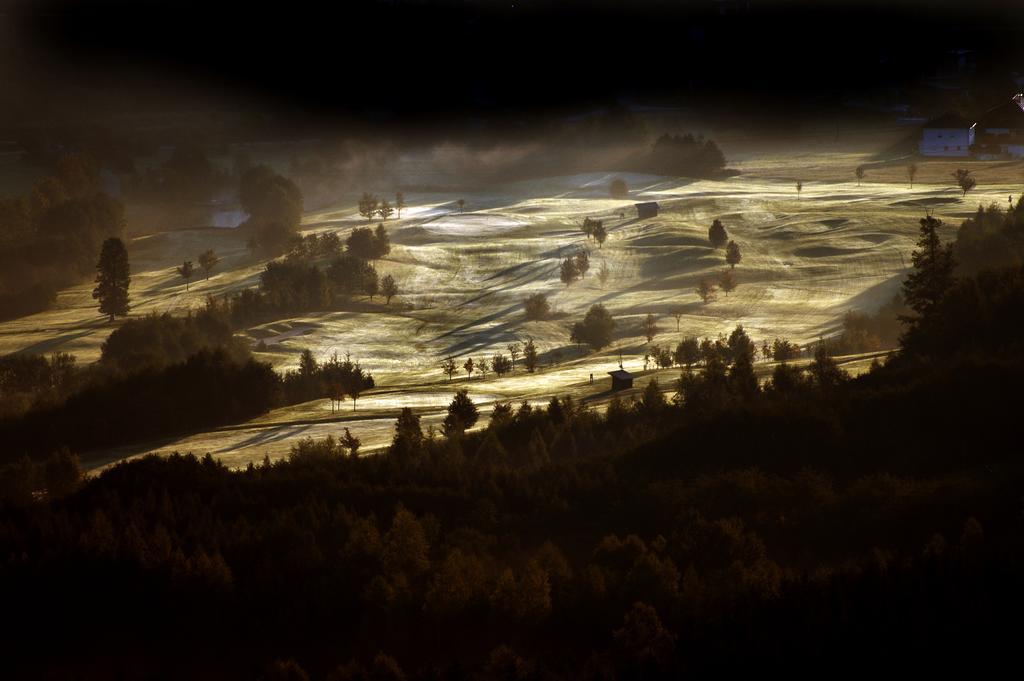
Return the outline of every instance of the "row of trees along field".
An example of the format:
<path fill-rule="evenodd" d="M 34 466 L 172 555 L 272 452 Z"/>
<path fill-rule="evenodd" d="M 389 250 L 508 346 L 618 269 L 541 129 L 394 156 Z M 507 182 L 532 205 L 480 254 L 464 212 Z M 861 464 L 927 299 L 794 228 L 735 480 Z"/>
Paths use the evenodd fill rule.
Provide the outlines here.
<path fill-rule="evenodd" d="M 1015 656 L 1015 625 L 1024 602 L 1024 546 L 1020 531 L 1021 467 L 1014 395 L 1024 377 L 1024 336 L 1012 322 L 1024 306 L 1024 267 L 956 275 L 955 249 L 936 241 L 934 223 L 926 221 L 903 294 L 909 309 L 899 352 L 884 365 L 852 380 L 821 346 L 806 369 L 781 361 L 763 386 L 752 373 L 753 343 L 734 330 L 729 356 L 711 356 L 703 370 L 682 369 L 673 400 L 652 380 L 634 403 L 614 399 L 602 415 L 565 396 L 543 407 L 497 403 L 482 430 L 469 432 L 483 417 L 465 390 L 452 401 L 442 433 L 423 428 L 411 409 L 401 411 L 388 453 L 361 458 L 353 435 L 296 443 L 288 459 L 231 472 L 208 456 L 150 457 L 122 464 L 87 482 L 76 482 L 66 455 L 5 469 L 0 551 L 0 595 L 16 628 L 0 644 L 7 673 L 89 670 L 105 676 L 129 663 L 140 673 L 270 679 L 534 678 L 645 679 L 752 673 L 818 673 L 839 658 L 850 672 L 993 672 Z M 17 471 L 54 485 L 37 495 Z"/>
<path fill-rule="evenodd" d="M 388 305 L 401 292 L 398 283 L 390 273 L 380 277 L 375 267 L 368 260 L 382 258 L 390 252 L 390 239 L 382 224 L 375 231 L 357 227 L 346 240 L 343 251 L 341 239 L 334 232 L 291 237 L 285 259 L 269 261 L 261 274 L 258 288 L 226 294 L 222 301 L 207 301 L 210 306 L 222 306 L 237 329 L 287 314 L 342 307 L 355 296 L 365 295 L 371 299 L 380 294 Z M 115 317 L 128 315 L 130 308 L 130 267 L 127 250 L 120 239 L 111 238 L 104 243 L 97 267 L 96 286 L 92 296 L 99 301 L 99 310 L 113 321 Z M 207 250 L 199 255 L 200 265 L 208 275 L 220 259 L 213 250 Z M 186 260 L 175 272 L 185 280 L 186 289 L 194 271 L 193 262 Z"/>

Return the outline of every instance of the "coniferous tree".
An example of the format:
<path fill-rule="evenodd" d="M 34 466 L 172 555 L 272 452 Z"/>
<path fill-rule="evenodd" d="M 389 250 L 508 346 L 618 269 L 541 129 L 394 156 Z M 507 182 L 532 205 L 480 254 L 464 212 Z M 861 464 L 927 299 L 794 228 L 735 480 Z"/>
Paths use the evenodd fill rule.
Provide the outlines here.
<path fill-rule="evenodd" d="M 741 260 L 742 256 L 738 244 L 734 241 L 729 240 L 726 250 L 726 260 L 732 270 Z"/>
<path fill-rule="evenodd" d="M 912 254 L 914 271 L 909 274 L 903 285 L 903 293 L 906 304 L 919 315 L 917 319 L 928 318 L 930 314 L 953 285 L 955 264 L 953 245 L 949 243 L 943 244 L 937 230 L 943 225 L 942 221 L 929 215 L 921 219 L 917 247 Z M 918 323 L 915 318 L 902 318 L 914 324 Z"/>
<path fill-rule="evenodd" d="M 115 237 L 105 240 L 97 267 L 96 286 L 92 293 L 93 298 L 99 300 L 99 311 L 109 316 L 109 320 L 113 323 L 115 316 L 126 316 L 130 310 L 128 290 L 130 282 L 130 270 L 126 248 L 121 240 Z"/>
<path fill-rule="evenodd" d="M 728 234 L 723 224 L 719 219 L 715 219 L 709 229 L 708 238 L 713 248 L 718 248 L 724 246 L 728 241 Z"/>
<path fill-rule="evenodd" d="M 445 435 L 450 436 L 472 428 L 478 419 L 479 414 L 476 406 L 468 395 L 468 389 L 464 389 L 458 391 L 447 409 L 447 415 L 443 421 L 442 428 Z"/>

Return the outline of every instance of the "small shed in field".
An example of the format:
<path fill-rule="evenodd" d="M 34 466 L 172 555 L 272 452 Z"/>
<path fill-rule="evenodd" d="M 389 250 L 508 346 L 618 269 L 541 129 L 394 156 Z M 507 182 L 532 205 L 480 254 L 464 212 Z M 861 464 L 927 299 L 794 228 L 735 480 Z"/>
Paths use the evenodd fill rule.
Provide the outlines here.
<path fill-rule="evenodd" d="M 657 202 L 636 203 L 635 206 L 639 220 L 658 216 L 659 206 Z"/>
<path fill-rule="evenodd" d="M 608 372 L 611 377 L 612 386 L 611 388 L 613 392 L 632 388 L 634 378 L 632 374 L 622 369 Z"/>

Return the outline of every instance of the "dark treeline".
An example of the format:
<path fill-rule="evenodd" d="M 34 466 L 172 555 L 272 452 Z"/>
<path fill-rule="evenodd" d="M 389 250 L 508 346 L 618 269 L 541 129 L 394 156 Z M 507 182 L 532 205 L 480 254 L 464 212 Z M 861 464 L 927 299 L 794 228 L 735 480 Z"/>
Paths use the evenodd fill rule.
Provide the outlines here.
<path fill-rule="evenodd" d="M 208 458 L 177 456 L 124 463 L 72 491 L 64 484 L 36 503 L 10 493 L 0 523 L 0 596 L 18 629 L 3 642 L 6 665 L 16 673 L 45 659 L 46 670 L 102 678 L 128 667 L 138 672 L 209 678 L 651 679 L 777 671 L 816 675 L 840 659 L 847 672 L 993 670 L 1013 657 L 1015 624 L 1024 601 L 1024 545 L 1020 531 L 1021 461 L 1014 394 L 1024 377 L 1020 332 L 1005 320 L 1024 306 L 1024 270 L 1018 269 L 954 279 L 952 249 L 936 241 L 936 222 L 926 220 L 904 295 L 908 305 L 902 349 L 894 359 L 853 380 L 820 348 L 806 370 L 782 362 L 763 386 L 752 370 L 754 346 L 740 329 L 728 338 L 729 353 L 710 355 L 702 371 L 682 370 L 674 401 L 652 380 L 633 404 L 615 399 L 602 416 L 567 398 L 554 398 L 546 408 L 498 404 L 479 433 L 446 426 L 443 438 L 404 409 L 387 454 L 356 458 L 352 438 L 302 441 L 287 460 L 232 472 Z M 447 422 L 467 424 L 477 412 L 464 394 L 453 402 Z M 54 458 L 48 478 L 61 483 L 62 459 Z"/>
<path fill-rule="evenodd" d="M 373 377 L 352 361 L 335 357 L 319 364 L 307 350 L 297 372 L 275 373 L 268 364 L 255 361 L 243 341 L 233 335 L 230 321 L 222 308 L 211 306 L 187 316 L 153 315 L 125 322 L 106 339 L 97 365 L 77 368 L 73 356 L 58 353 L 50 357 L 17 355 L 0 358 L 0 441 L 4 441 L 0 464 L 9 464 L 28 454 L 37 460 L 64 446 L 80 451 L 131 443 L 148 438 L 185 433 L 245 421 L 279 406 L 315 399 L 357 400 L 362 391 L 375 387 Z"/>
<path fill-rule="evenodd" d="M 87 278 L 94 268 L 101 244 L 109 237 L 123 237 L 125 229 L 122 204 L 102 191 L 98 168 L 90 158 L 78 155 L 66 155 L 57 160 L 50 175 L 40 180 L 24 195 L 0 201 L 0 319 L 8 319 L 33 313 L 48 308 L 54 303 L 59 289 Z"/>
<path fill-rule="evenodd" d="M 992 205 L 986 208 L 980 205 L 975 215 L 963 221 L 958 229 L 956 238 L 952 246 L 955 273 L 962 276 L 973 276 L 988 270 L 1018 267 L 1024 263 L 1024 197 L 1015 204 L 1010 202 L 1008 208 Z M 817 345 L 826 345 L 832 354 L 847 354 L 885 349 L 896 347 L 903 330 L 900 318 L 910 314 L 901 294 L 897 294 L 872 313 L 850 310 L 842 319 L 843 330 L 838 335 L 810 345 L 808 349 L 812 352 Z M 994 285 L 988 275 L 977 279 L 978 285 Z M 968 337 L 953 334 L 946 336 L 959 342 Z"/>
<path fill-rule="evenodd" d="M 726 160 L 715 141 L 687 133 L 683 135 L 674 135 L 664 134 L 655 141 L 649 158 L 644 165 L 644 170 L 649 173 L 682 176 L 709 177 L 718 175 L 725 168 Z"/>

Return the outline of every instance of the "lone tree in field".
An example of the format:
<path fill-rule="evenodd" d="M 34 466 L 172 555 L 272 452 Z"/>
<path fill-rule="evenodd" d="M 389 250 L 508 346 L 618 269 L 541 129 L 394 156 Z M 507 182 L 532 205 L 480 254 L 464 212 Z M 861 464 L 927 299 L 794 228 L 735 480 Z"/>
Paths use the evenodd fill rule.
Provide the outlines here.
<path fill-rule="evenodd" d="M 560 280 L 567 286 L 569 286 L 579 278 L 579 273 L 575 257 L 568 257 L 560 264 Z"/>
<path fill-rule="evenodd" d="M 188 291 L 190 279 L 194 272 L 194 267 L 192 261 L 185 260 L 182 265 L 177 267 L 175 272 L 185 280 L 186 286 L 186 291 Z"/>
<path fill-rule="evenodd" d="M 603 247 L 603 243 L 606 241 L 608 234 L 605 227 L 604 228 L 603 223 L 599 223 L 594 230 L 593 235 L 595 239 L 599 245 L 599 249 Z"/>
<path fill-rule="evenodd" d="M 906 169 L 907 176 L 909 180 L 911 190 L 913 187 L 914 183 L 918 170 L 918 166 L 914 163 L 910 163 Z"/>
<path fill-rule="evenodd" d="M 726 260 L 732 269 L 740 262 L 742 258 L 738 244 L 730 240 L 726 249 Z"/>
<path fill-rule="evenodd" d="M 603 304 L 597 303 L 590 308 L 581 322 L 577 322 L 573 325 L 570 336 L 570 341 L 578 343 L 585 343 L 595 350 L 599 350 L 611 343 L 611 335 L 617 325 Z"/>
<path fill-rule="evenodd" d="M 539 354 L 532 337 L 528 337 L 523 349 L 524 363 L 526 368 L 529 373 L 534 373 L 539 363 Z"/>
<path fill-rule="evenodd" d="M 861 182 L 865 176 L 866 172 L 864 166 L 862 165 L 856 168 L 854 172 L 858 182 L 858 188 L 861 184 Z"/>
<path fill-rule="evenodd" d="M 802 191 L 803 185 L 802 181 L 798 180 L 796 183 L 796 191 L 798 195 L 798 200 L 800 200 L 800 196 Z"/>
<path fill-rule="evenodd" d="M 920 219 L 920 236 L 912 256 L 914 271 L 909 274 L 903 285 L 903 294 L 906 303 L 919 317 L 907 317 L 903 320 L 916 325 L 921 318 L 928 319 L 934 309 L 953 285 L 955 264 L 952 243 L 943 244 L 937 232 L 943 222 L 931 216 Z"/>
<path fill-rule="evenodd" d="M 480 358 L 476 363 L 476 371 L 478 371 L 481 377 L 481 379 L 485 378 L 486 374 L 490 367 L 486 358 Z"/>
<path fill-rule="evenodd" d="M 701 279 L 696 289 L 697 294 L 705 304 L 712 302 L 716 299 L 716 287 L 706 279 Z"/>
<path fill-rule="evenodd" d="M 128 290 L 130 282 L 130 271 L 127 252 L 123 242 L 114 236 L 103 243 L 97 267 L 96 286 L 92 293 L 92 297 L 99 301 L 99 312 L 109 316 L 109 321 L 113 322 L 116 316 L 126 316 L 130 310 Z"/>
<path fill-rule="evenodd" d="M 469 379 L 471 380 L 473 371 L 476 369 L 474 361 L 470 356 L 463 365 L 463 369 L 465 370 L 467 374 Z"/>
<path fill-rule="evenodd" d="M 449 383 L 458 369 L 458 368 L 454 357 L 448 355 L 442 362 L 442 370 L 448 377 Z"/>
<path fill-rule="evenodd" d="M 220 259 L 212 249 L 208 249 L 199 255 L 198 261 L 205 274 L 205 277 L 208 281 L 211 270 L 220 262 Z"/>
<path fill-rule="evenodd" d="M 599 282 L 602 287 L 606 284 L 610 275 L 610 272 L 605 262 L 602 262 L 600 269 L 598 270 L 597 277 Z"/>
<path fill-rule="evenodd" d="M 394 212 L 394 209 L 386 199 L 382 199 L 376 213 L 381 217 L 381 219 L 386 221 Z"/>
<path fill-rule="evenodd" d="M 709 229 L 708 235 L 709 241 L 713 248 L 719 248 L 725 245 L 728 241 L 728 234 L 723 224 L 719 219 L 715 219 Z"/>
<path fill-rule="evenodd" d="M 684 314 L 683 308 L 674 308 L 671 314 L 676 321 L 677 329 L 677 333 L 680 329 L 680 323 L 681 319 Z"/>
<path fill-rule="evenodd" d="M 609 189 L 609 193 L 612 198 L 620 199 L 624 199 L 628 197 L 628 187 L 625 181 L 620 178 L 615 178 L 610 184 Z"/>
<path fill-rule="evenodd" d="M 511 370 L 514 371 L 515 369 L 515 362 L 522 352 L 522 348 L 518 342 L 514 342 L 507 345 L 507 349 L 510 355 L 511 359 Z"/>
<path fill-rule="evenodd" d="M 659 330 L 655 316 L 649 312 L 644 321 L 643 328 L 644 336 L 649 344 L 657 334 Z"/>
<path fill-rule="evenodd" d="M 963 193 L 963 197 L 965 197 L 967 193 L 975 187 L 977 183 L 975 178 L 970 175 L 971 171 L 967 169 L 957 169 L 953 174 L 953 176 L 956 180 L 959 187 Z"/>
<path fill-rule="evenodd" d="M 738 286 L 732 270 L 731 269 L 723 272 L 719 278 L 719 286 L 726 294 L 726 296 Z"/>
<path fill-rule="evenodd" d="M 536 293 L 525 299 L 524 304 L 525 315 L 528 320 L 544 320 L 550 313 L 550 305 L 545 294 L 541 293 Z"/>
<path fill-rule="evenodd" d="M 380 286 L 380 294 L 386 298 L 386 304 L 389 305 L 391 299 L 399 294 L 399 288 L 394 278 L 391 274 L 387 274 L 381 279 Z"/>
<path fill-rule="evenodd" d="M 459 209 L 460 214 L 464 212 L 465 203 L 466 203 L 464 199 L 460 198 L 457 202 Z"/>
<path fill-rule="evenodd" d="M 395 194 L 395 208 L 397 211 L 397 215 L 398 219 L 401 219 L 401 213 L 403 209 L 407 206 L 404 199 L 404 193 L 398 190 Z"/>
<path fill-rule="evenodd" d="M 369 193 L 364 192 L 358 203 L 358 210 L 360 215 L 366 218 L 369 223 L 378 212 L 379 199 L 376 196 Z"/>
<path fill-rule="evenodd" d="M 447 415 L 444 420 L 442 426 L 443 431 L 446 436 L 454 436 L 460 434 L 474 426 L 479 416 L 477 408 L 468 395 L 468 389 L 463 389 L 458 391 L 447 409 Z"/>

